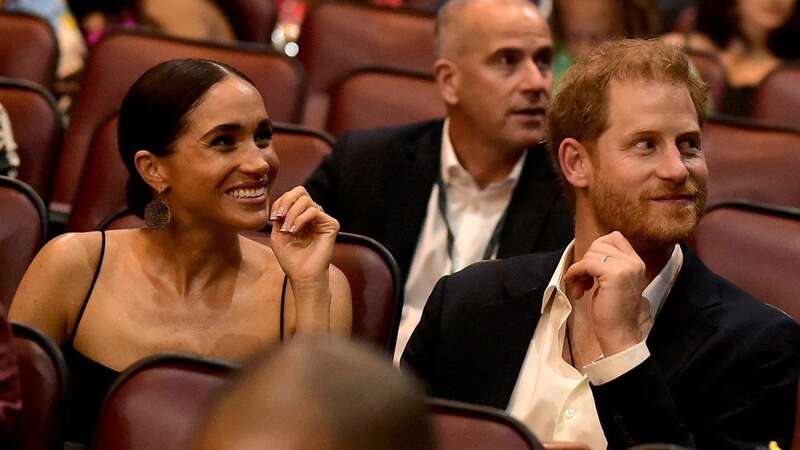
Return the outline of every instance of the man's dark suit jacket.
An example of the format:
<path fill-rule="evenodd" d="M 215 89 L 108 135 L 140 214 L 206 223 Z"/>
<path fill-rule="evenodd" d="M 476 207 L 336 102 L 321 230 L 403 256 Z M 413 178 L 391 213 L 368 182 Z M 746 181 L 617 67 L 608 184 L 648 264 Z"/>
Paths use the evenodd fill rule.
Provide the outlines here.
<path fill-rule="evenodd" d="M 592 386 L 592 392 L 609 448 L 616 449 L 642 443 L 670 443 L 705 449 L 753 448 L 775 440 L 788 449 L 793 429 L 795 396 L 800 366 L 800 326 L 781 311 L 759 302 L 707 269 L 691 251 L 685 249 L 683 266 L 653 325 L 647 344 L 652 356 L 631 371 L 601 386 Z M 542 296 L 562 254 L 555 252 L 479 263 L 439 281 L 427 302 L 422 318 L 405 351 L 402 361 L 428 383 L 432 396 L 506 409 L 541 312 Z"/>
<path fill-rule="evenodd" d="M 304 185 L 314 200 L 340 222 L 342 231 L 357 233 L 372 237 L 387 247 L 397 261 L 404 280 L 407 275 L 425 218 L 430 193 L 440 169 L 440 155 L 443 121 L 435 120 L 398 128 L 373 130 L 344 134 L 338 141 L 332 154 L 326 158 Z M 530 150 L 508 208 L 506 221 L 499 240 L 498 258 L 552 250 L 565 246 L 571 240 L 574 230 L 571 214 L 563 199 L 558 178 L 554 172 L 546 148 L 542 145 Z"/>

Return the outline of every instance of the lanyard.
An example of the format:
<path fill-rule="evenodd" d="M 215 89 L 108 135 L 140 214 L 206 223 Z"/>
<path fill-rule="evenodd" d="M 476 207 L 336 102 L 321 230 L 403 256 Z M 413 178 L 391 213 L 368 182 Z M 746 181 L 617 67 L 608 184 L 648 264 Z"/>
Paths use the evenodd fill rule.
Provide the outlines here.
<path fill-rule="evenodd" d="M 447 248 L 448 256 L 451 262 L 451 274 L 455 265 L 455 261 L 453 255 L 454 242 L 455 238 L 450 225 L 447 212 L 448 206 L 447 194 L 445 186 L 440 173 L 437 177 L 436 183 L 438 187 L 438 206 L 439 212 L 444 222 L 447 233 Z M 486 248 L 483 253 L 482 260 L 490 259 L 496 248 L 498 247 L 500 235 L 506 218 L 507 207 L 495 226 L 493 230 Z"/>

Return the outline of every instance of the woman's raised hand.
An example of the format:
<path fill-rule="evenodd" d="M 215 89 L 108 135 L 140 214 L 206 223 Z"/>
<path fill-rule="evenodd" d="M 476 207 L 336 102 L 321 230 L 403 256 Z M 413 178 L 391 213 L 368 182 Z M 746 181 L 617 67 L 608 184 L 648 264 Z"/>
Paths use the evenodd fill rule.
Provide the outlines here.
<path fill-rule="evenodd" d="M 310 287 L 323 282 L 323 287 L 328 288 L 328 269 L 333 254 L 334 244 L 339 228 L 339 222 L 328 215 L 313 201 L 304 187 L 298 186 L 284 194 L 273 202 L 270 213 L 270 219 L 273 223 L 271 236 L 272 248 L 281 266 L 291 281 L 295 291 L 302 286 Z"/>

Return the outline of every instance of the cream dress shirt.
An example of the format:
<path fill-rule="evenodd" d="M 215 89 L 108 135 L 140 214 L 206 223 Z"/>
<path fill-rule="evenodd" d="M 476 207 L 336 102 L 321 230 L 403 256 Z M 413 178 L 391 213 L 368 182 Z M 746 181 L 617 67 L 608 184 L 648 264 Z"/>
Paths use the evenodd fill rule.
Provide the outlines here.
<path fill-rule="evenodd" d="M 566 249 L 543 295 L 540 319 L 535 330 L 507 409 L 508 413 L 526 424 L 541 441 L 572 441 L 583 442 L 593 449 L 606 449 L 607 444 L 593 399 L 590 384 L 599 385 L 609 382 L 634 368 L 650 356 L 645 340 L 629 349 L 585 366 L 580 371 L 564 361 L 563 356 L 567 320 L 573 308 L 566 295 L 562 278 L 572 259 L 574 241 Z M 648 335 L 656 315 L 669 292 L 682 265 L 683 255 L 679 245 L 675 245 L 671 257 L 659 273 L 645 289 L 642 295 L 647 302 L 642 308 L 639 322 L 644 336 Z"/>
<path fill-rule="evenodd" d="M 460 165 L 449 137 L 449 119 L 445 119 L 443 127 L 441 149 L 441 178 L 447 190 L 448 221 L 454 235 L 453 262 L 448 255 L 446 226 L 439 209 L 439 189 L 437 184 L 433 185 L 428 201 L 425 220 L 417 244 L 404 291 L 404 303 L 394 356 L 394 363 L 398 366 L 401 355 L 421 317 L 425 304 L 435 284 L 442 276 L 450 274 L 481 260 L 494 229 L 509 204 L 523 167 L 527 152 L 522 155 L 505 179 L 492 183 L 481 189 L 470 174 Z"/>

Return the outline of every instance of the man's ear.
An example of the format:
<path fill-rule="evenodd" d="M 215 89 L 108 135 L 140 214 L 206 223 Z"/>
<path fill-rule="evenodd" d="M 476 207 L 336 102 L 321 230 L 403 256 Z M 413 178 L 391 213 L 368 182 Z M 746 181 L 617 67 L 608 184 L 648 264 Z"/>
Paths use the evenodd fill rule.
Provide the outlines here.
<path fill-rule="evenodd" d="M 582 188 L 587 188 L 592 179 L 593 167 L 591 157 L 586 147 L 580 142 L 573 138 L 566 138 L 561 143 L 558 150 L 559 162 L 564 177 L 568 183 L 577 189 Z"/>
<path fill-rule="evenodd" d="M 161 160 L 157 156 L 146 150 L 138 150 L 134 156 L 134 162 L 136 169 L 142 178 L 151 188 L 157 192 L 163 192 L 168 187 L 167 174 L 166 168 Z"/>
<path fill-rule="evenodd" d="M 460 74 L 458 68 L 455 63 L 445 58 L 439 58 L 434 62 L 433 69 L 434 76 L 441 95 L 445 102 L 449 106 L 458 104 L 458 92 L 460 84 Z"/>

